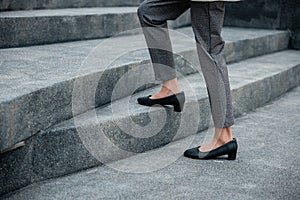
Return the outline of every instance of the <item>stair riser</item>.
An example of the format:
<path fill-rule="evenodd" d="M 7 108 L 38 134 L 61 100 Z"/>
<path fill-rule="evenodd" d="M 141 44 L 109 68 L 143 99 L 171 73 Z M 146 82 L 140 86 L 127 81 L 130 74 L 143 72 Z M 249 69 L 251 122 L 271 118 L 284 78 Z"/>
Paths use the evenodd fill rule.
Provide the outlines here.
<path fill-rule="evenodd" d="M 2 150 L 33 135 L 39 131 L 70 118 L 73 116 L 72 109 L 72 94 L 75 79 L 56 84 L 51 87 L 45 88 L 5 103 L 0 104 L 0 109 L 2 118 L 1 123 L 1 138 L 0 149 Z M 225 54 L 228 61 L 233 62 L 251 57 L 260 55 L 287 48 L 287 34 L 279 34 L 276 36 L 271 36 L 272 41 L 284 41 L 269 43 L 270 37 L 265 37 L 252 41 L 246 40 L 228 44 L 225 49 Z M 140 64 L 136 63 L 131 65 L 125 65 L 120 67 L 107 70 L 100 80 L 101 83 L 95 92 L 96 98 L 95 106 L 100 106 L 110 102 L 111 98 L 111 94 L 119 78 L 123 76 L 130 69 L 136 68 Z M 176 60 L 179 72 L 185 75 L 197 72 L 193 68 L 189 67 L 189 63 L 179 57 Z M 100 81 L 96 78 L 101 76 L 101 72 L 79 77 L 82 81 L 82 87 L 89 85 L 92 80 Z M 194 50 L 190 50 L 182 53 L 183 56 L 196 63 L 199 62 Z M 130 95 L 135 87 L 134 82 L 125 88 L 119 96 L 119 98 Z M 81 113 L 93 108 L 93 102 L 89 105 L 85 102 L 79 112 Z M 152 73 L 151 67 L 143 66 L 148 73 L 144 73 L 139 77 L 143 80 L 145 75 Z M 257 46 L 258 51 L 242 51 L 241 48 L 247 45 L 254 50 Z M 263 44 L 265 48 L 258 48 Z M 278 45 L 274 47 L 274 43 Z M 86 90 L 82 89 L 83 93 Z M 140 90 L 148 87 L 145 87 Z"/>
<path fill-rule="evenodd" d="M 288 70 L 284 71 L 279 74 L 273 75 L 269 77 L 262 80 L 257 81 L 249 85 L 244 86 L 238 89 L 234 89 L 232 92 L 234 112 L 234 116 L 237 117 L 254 110 L 257 108 L 262 106 L 271 101 L 284 94 L 289 90 L 299 85 L 300 83 L 300 64 Z"/>
<path fill-rule="evenodd" d="M 2 155 L 0 164 L 1 174 L 1 195 L 34 182 L 68 174 L 73 173 L 79 170 L 100 165 L 102 164 L 90 155 L 81 142 L 80 138 L 73 125 L 68 128 L 58 128 L 47 131 L 40 132 L 26 141 L 26 146 L 11 152 Z M 281 72 L 265 78 L 261 80 L 257 80 L 233 89 L 232 92 L 234 103 L 235 117 L 237 117 L 267 103 L 300 84 L 300 65 L 297 65 Z M 123 133 L 119 128 L 115 126 L 113 121 L 108 121 L 100 125 L 105 128 L 106 135 L 120 147 L 136 152 L 147 150 L 161 146 L 171 141 L 178 126 L 179 113 L 174 113 L 169 107 L 167 111 L 168 116 L 168 120 L 162 131 L 157 135 L 149 140 L 134 138 Z M 200 121 L 198 129 L 203 130 L 208 127 L 209 119 L 209 109 L 207 97 L 198 100 L 201 111 Z M 146 122 L 149 120 L 146 114 L 142 113 L 134 117 L 139 120 Z M 95 125 L 89 125 L 90 130 L 99 128 Z M 191 101 L 186 106 L 187 109 L 191 108 L 193 104 Z M 181 137 L 185 137 L 195 132 L 187 132 Z M 153 111 L 163 114 L 164 110 Z M 175 138 L 180 140 L 180 137 Z"/>
<path fill-rule="evenodd" d="M 126 12 L 128 13 L 91 15 L 59 16 L 35 17 L 20 17 L 16 18 L 12 17 L 0 17 L 0 25 L 2 28 L 1 33 L 0 48 L 18 47 L 43 44 L 72 41 L 89 39 L 102 38 L 113 36 L 125 31 L 135 29 L 141 27 L 137 16 L 135 12 Z M 175 28 L 189 25 L 190 21 L 188 12 L 174 22 L 169 26 Z"/>
<path fill-rule="evenodd" d="M 272 35 L 266 36 L 263 38 L 258 38 L 250 40 L 245 40 L 237 42 L 231 43 L 227 43 L 226 48 L 224 53 L 226 58 L 227 62 L 235 62 L 243 60 L 246 58 L 254 57 L 260 55 L 268 54 L 268 52 L 274 52 L 282 50 L 286 47 L 287 48 L 288 47 L 289 39 L 289 34 L 285 33 L 282 33 L 278 35 Z"/>
<path fill-rule="evenodd" d="M 143 1 L 141 0 L 125 0 L 127 1 L 121 0 L 75 0 L 63 0 L 65 1 L 57 0 L 25 0 L 27 1 L 21 0 L 15 0 L 11 1 L 5 0 L 0 2 L 0 11 L 23 10 L 44 9 L 70 8 L 94 7 L 118 6 L 137 6 Z"/>

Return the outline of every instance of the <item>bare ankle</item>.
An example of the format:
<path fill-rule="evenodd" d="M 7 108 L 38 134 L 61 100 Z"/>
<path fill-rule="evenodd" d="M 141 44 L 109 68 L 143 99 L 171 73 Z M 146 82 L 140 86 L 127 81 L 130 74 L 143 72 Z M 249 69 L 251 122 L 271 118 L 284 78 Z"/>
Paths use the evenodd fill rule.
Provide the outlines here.
<path fill-rule="evenodd" d="M 181 88 L 180 90 L 178 83 L 178 81 L 175 77 L 175 79 L 169 80 L 164 82 L 162 87 L 166 89 L 168 93 L 176 94 L 177 93 L 181 92 Z"/>
<path fill-rule="evenodd" d="M 222 128 L 220 129 L 216 128 L 215 135 L 214 134 L 214 139 L 217 143 L 224 144 L 232 140 L 233 139 L 231 127 L 226 127 L 228 128 Z"/>
<path fill-rule="evenodd" d="M 222 145 L 227 143 L 233 139 L 227 138 L 219 138 L 217 141 L 218 144 L 222 144 Z"/>

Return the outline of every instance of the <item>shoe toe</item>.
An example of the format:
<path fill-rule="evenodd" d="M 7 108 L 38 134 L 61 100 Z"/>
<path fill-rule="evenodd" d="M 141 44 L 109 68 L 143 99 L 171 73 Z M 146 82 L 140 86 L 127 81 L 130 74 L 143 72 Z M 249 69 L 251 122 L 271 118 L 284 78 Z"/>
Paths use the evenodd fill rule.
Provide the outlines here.
<path fill-rule="evenodd" d="M 151 95 L 150 95 L 146 97 L 139 97 L 137 100 L 138 103 L 142 105 L 147 105 L 147 106 L 151 105 L 151 103 L 149 97 L 151 97 Z"/>
<path fill-rule="evenodd" d="M 140 105 L 143 101 L 143 98 L 141 97 L 140 96 L 137 100 L 137 101 Z"/>
<path fill-rule="evenodd" d="M 199 152 L 198 148 L 200 147 L 197 147 L 189 149 L 184 152 L 184 156 L 190 158 L 198 158 L 199 156 Z"/>

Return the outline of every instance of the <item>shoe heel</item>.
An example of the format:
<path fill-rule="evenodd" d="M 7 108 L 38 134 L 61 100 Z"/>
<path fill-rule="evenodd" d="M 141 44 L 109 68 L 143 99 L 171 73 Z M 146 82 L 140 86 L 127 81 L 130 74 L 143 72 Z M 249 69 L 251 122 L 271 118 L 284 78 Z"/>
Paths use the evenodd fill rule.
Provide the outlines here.
<path fill-rule="evenodd" d="M 236 158 L 236 156 L 237 152 L 232 152 L 234 153 L 229 153 L 228 156 L 228 158 L 226 159 L 231 160 L 235 160 Z"/>
<path fill-rule="evenodd" d="M 179 105 L 174 105 L 174 111 L 177 112 L 181 112 L 182 110 L 181 106 Z"/>

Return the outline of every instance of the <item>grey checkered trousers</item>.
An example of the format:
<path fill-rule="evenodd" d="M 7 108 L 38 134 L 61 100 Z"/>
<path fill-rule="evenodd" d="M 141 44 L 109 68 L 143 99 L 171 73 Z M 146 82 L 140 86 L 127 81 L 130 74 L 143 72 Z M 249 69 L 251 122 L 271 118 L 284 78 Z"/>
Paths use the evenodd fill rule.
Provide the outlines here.
<path fill-rule="evenodd" d="M 215 2 L 192 2 L 188 0 L 145 0 L 139 7 L 138 14 L 142 28 L 145 27 L 144 32 L 145 38 L 148 45 L 151 58 L 153 65 L 156 80 L 163 82 L 169 80 L 176 78 L 176 71 L 173 58 L 172 47 L 167 27 L 167 20 L 174 20 L 190 8 L 191 10 L 191 22 L 197 45 L 197 50 L 202 72 L 204 76 L 208 92 L 214 125 L 217 128 L 222 128 L 232 126 L 234 122 L 231 94 L 227 67 L 223 52 L 225 43 L 221 36 L 221 32 L 224 19 L 225 7 L 224 2 L 217 1 Z"/>

